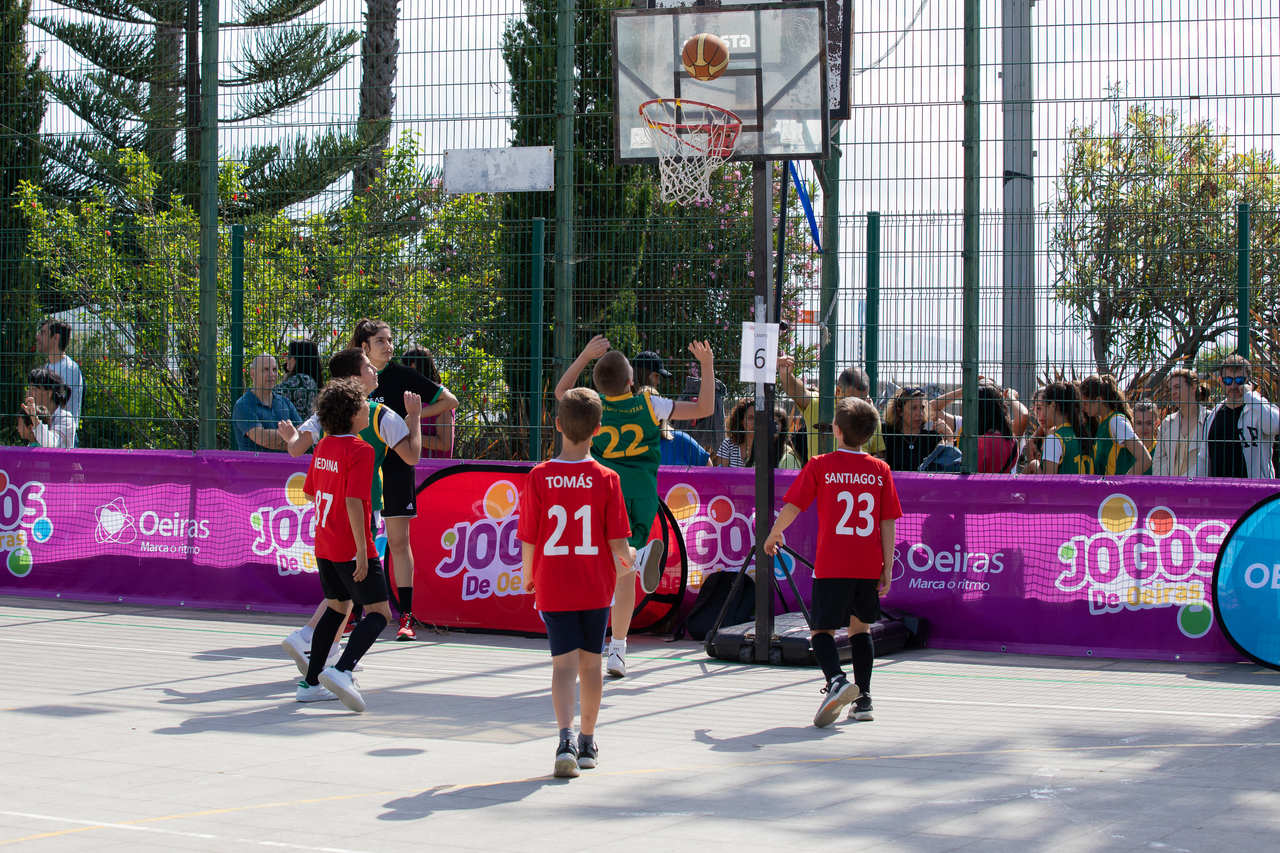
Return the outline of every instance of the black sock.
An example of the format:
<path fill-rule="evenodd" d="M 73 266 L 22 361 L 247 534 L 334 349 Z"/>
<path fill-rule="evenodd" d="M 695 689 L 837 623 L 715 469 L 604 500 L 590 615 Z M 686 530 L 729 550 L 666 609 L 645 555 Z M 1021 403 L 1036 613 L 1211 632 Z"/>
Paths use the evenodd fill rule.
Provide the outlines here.
<path fill-rule="evenodd" d="M 869 690 L 874 658 L 874 645 L 870 633 L 861 633 L 850 636 L 851 653 L 852 657 L 851 662 L 855 683 L 863 694 L 869 694 Z"/>
<path fill-rule="evenodd" d="M 337 669 L 347 672 L 351 671 L 357 663 L 374 643 L 387 624 L 387 619 L 377 612 L 370 612 L 363 618 L 358 626 L 352 632 L 341 657 L 336 665 Z"/>
<path fill-rule="evenodd" d="M 332 647 L 335 635 L 344 620 L 344 614 L 327 606 L 315 627 L 312 642 L 306 681 L 310 685 L 318 685 L 318 676 L 323 669 L 329 653 Z"/>
<path fill-rule="evenodd" d="M 592 745 L 594 741 L 593 735 L 588 735 L 580 732 L 578 738 L 579 749 L 582 750 Z"/>
<path fill-rule="evenodd" d="M 561 728 L 560 731 L 560 739 L 563 741 L 571 741 L 573 732 L 571 728 Z"/>
<path fill-rule="evenodd" d="M 818 663 L 821 668 L 828 682 L 839 676 L 843 676 L 843 671 L 840 666 L 839 656 L 833 634 L 818 633 L 813 635 L 811 641 L 813 650 Z"/>
<path fill-rule="evenodd" d="M 412 616 L 412 608 L 413 586 L 400 586 L 397 590 L 397 599 L 399 611 L 402 616 Z"/>

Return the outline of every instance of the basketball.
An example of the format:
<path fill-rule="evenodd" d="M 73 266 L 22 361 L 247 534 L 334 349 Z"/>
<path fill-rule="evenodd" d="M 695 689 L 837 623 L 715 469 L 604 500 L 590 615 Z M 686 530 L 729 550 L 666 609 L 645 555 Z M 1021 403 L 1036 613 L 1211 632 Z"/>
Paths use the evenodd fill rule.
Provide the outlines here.
<path fill-rule="evenodd" d="M 683 46 L 681 53 L 682 64 L 689 75 L 698 80 L 706 81 L 718 78 L 726 68 L 730 57 L 729 46 L 721 37 L 710 33 L 700 33 L 689 38 Z"/>

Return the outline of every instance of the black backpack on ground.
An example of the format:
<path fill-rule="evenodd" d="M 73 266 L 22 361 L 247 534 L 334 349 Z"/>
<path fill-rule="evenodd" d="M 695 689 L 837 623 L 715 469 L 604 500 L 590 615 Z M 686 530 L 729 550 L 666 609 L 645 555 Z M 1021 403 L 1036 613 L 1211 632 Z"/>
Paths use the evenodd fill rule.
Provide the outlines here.
<path fill-rule="evenodd" d="M 706 576 L 693 606 L 682 628 L 677 630 L 677 636 L 686 633 L 693 639 L 702 643 L 724 609 L 726 614 L 720 624 L 731 625 L 754 619 L 755 605 L 755 581 L 749 577 L 739 577 L 740 571 L 722 570 Z"/>

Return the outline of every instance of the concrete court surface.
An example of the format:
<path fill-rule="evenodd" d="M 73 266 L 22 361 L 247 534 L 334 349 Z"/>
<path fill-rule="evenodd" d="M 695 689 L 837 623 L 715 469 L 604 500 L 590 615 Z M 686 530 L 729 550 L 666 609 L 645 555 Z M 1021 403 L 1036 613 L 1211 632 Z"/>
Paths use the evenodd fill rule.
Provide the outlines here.
<path fill-rule="evenodd" d="M 697 644 L 633 638 L 628 678 L 607 684 L 600 728 L 601 767 L 571 781 L 550 778 L 555 741 L 546 650 L 540 640 L 476 634 L 426 634 L 419 643 L 379 642 L 360 675 L 370 710 L 357 716 L 335 702 L 299 706 L 291 696 L 298 673 L 277 647 L 294 618 L 0 598 L 0 779 L 0 847 L 24 850 L 476 850 L 733 851 L 756 850 L 1012 851 L 1045 850 L 1275 851 L 1280 842 L 1280 675 L 1251 665 L 1166 664 L 934 651 L 907 652 L 878 660 L 873 684 L 877 720 L 817 730 L 809 724 L 820 698 L 816 670 L 743 666 L 708 660 Z"/>

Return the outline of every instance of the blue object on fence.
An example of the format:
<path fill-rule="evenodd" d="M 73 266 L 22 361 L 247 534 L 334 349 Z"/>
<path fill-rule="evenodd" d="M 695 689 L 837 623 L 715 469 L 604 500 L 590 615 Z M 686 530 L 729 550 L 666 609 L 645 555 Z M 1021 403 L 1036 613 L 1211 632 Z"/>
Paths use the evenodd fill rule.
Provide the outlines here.
<path fill-rule="evenodd" d="M 817 251 L 822 252 L 820 234 L 809 196 L 799 177 L 794 161 L 788 161 L 790 173 L 809 223 L 814 243 Z"/>

